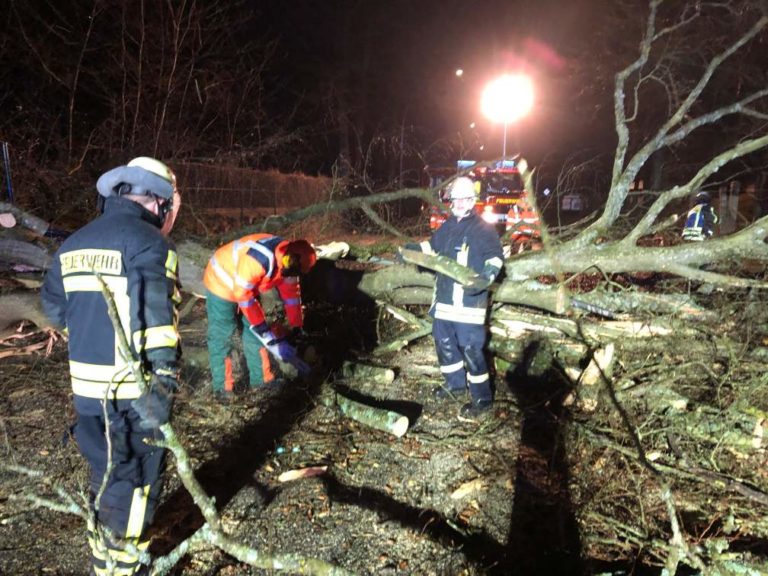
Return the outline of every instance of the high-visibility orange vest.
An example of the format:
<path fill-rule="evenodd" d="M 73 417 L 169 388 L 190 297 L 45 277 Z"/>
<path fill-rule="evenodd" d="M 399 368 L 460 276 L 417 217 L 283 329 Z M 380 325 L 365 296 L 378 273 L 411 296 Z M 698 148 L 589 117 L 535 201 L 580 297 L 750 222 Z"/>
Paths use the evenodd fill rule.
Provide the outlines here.
<path fill-rule="evenodd" d="M 283 258 L 286 254 L 286 249 L 294 243 L 273 235 L 260 233 L 248 235 L 218 248 L 210 260 L 204 272 L 203 282 L 209 291 L 220 298 L 237 303 L 245 316 L 252 325 L 258 325 L 265 322 L 265 315 L 262 307 L 258 300 L 258 294 L 276 287 L 284 306 L 287 320 L 291 327 L 303 327 L 303 319 L 299 279 L 295 276 L 283 277 Z M 315 263 L 313 258 L 310 266 Z"/>
<path fill-rule="evenodd" d="M 508 215 L 507 220 L 507 230 L 515 228 L 512 238 L 518 238 L 527 237 L 531 238 L 540 236 L 540 222 L 539 217 L 535 210 L 526 202 L 521 202 L 513 206 Z"/>

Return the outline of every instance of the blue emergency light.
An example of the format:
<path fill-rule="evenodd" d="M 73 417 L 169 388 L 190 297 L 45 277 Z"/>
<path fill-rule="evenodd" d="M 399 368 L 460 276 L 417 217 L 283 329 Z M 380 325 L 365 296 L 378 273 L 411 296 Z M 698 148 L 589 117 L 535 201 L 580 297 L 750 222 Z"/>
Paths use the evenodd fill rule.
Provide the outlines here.
<path fill-rule="evenodd" d="M 512 169 L 516 167 L 516 163 L 514 159 L 507 159 L 496 162 L 495 167 L 497 169 Z"/>
<path fill-rule="evenodd" d="M 466 170 L 474 166 L 477 162 L 478 161 L 468 160 L 457 160 L 457 170 L 459 171 Z"/>

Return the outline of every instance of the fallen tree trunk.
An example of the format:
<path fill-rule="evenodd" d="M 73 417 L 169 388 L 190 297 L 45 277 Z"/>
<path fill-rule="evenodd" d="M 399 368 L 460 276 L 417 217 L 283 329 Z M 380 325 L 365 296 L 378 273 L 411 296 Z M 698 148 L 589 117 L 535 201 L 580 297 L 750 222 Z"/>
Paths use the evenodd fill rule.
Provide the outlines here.
<path fill-rule="evenodd" d="M 23 240 L 4 238 L 0 238 L 0 269 L 12 269 L 14 265 L 25 265 L 40 270 L 46 270 L 50 265 L 52 255 L 50 251 L 34 244 Z"/>
<path fill-rule="evenodd" d="M 414 188 L 400 190 L 330 201 L 309 206 L 282 215 L 270 216 L 258 225 L 245 227 L 230 235 L 230 240 L 243 235 L 259 232 L 280 233 L 286 226 L 312 216 L 323 215 L 333 212 L 339 212 L 352 209 L 362 209 L 376 225 L 386 224 L 369 208 L 374 205 L 412 198 L 420 199 L 429 204 L 444 208 L 437 202 L 437 191 L 433 189 Z M 385 225 L 386 230 L 390 229 L 389 225 Z"/>
<path fill-rule="evenodd" d="M 0 340 L 12 335 L 15 331 L 12 327 L 24 320 L 32 322 L 40 328 L 48 328 L 50 324 L 42 309 L 39 292 L 17 292 L 0 296 Z"/>
<path fill-rule="evenodd" d="M 544 275 L 551 275 L 555 269 L 563 273 L 581 273 L 591 270 L 598 270 L 606 274 L 628 272 L 661 272 L 696 280 L 737 287 L 751 287 L 768 288 L 767 282 L 701 270 L 699 267 L 716 262 L 726 262 L 730 260 L 750 258 L 768 261 L 768 246 L 764 241 L 768 231 L 768 216 L 732 235 L 701 242 L 694 242 L 662 247 L 644 247 L 619 241 L 592 245 L 575 242 L 551 246 L 548 250 L 525 253 L 507 261 L 505 268 L 508 278 L 516 282 Z"/>
<path fill-rule="evenodd" d="M 703 309 L 688 296 L 681 294 L 651 294 L 630 290 L 613 292 L 597 289 L 590 292 L 574 294 L 562 285 L 545 284 L 536 280 L 507 281 L 491 286 L 492 299 L 494 303 L 512 304 L 534 308 L 560 315 L 571 314 L 578 310 L 581 303 L 587 310 L 591 309 L 606 317 L 611 317 L 622 313 L 645 314 L 667 314 L 682 315 L 704 321 L 717 319 L 715 315 Z M 364 275 L 358 286 L 361 291 L 374 299 L 401 305 L 422 305 L 431 303 L 434 289 L 434 274 L 419 269 L 411 265 L 386 267 Z M 447 270 L 442 257 L 419 254 L 418 262 L 421 267 L 443 271 Z M 465 283 L 474 275 L 471 271 L 451 268 L 452 277 Z"/>

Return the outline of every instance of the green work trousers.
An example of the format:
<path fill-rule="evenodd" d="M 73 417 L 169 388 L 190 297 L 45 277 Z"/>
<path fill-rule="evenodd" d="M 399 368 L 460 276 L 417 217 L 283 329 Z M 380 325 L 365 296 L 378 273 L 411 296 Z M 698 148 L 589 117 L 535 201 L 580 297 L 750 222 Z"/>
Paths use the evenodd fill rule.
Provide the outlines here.
<path fill-rule="evenodd" d="M 212 387 L 214 392 L 225 391 L 233 391 L 235 382 L 232 357 L 233 337 L 236 329 L 241 331 L 244 352 L 249 374 L 249 383 L 251 387 L 258 387 L 271 380 L 272 376 L 269 358 L 265 348 L 249 329 L 249 323 L 239 311 L 237 303 L 227 301 L 206 290 L 206 303 L 208 327 L 207 338 L 210 365 L 212 376 Z"/>

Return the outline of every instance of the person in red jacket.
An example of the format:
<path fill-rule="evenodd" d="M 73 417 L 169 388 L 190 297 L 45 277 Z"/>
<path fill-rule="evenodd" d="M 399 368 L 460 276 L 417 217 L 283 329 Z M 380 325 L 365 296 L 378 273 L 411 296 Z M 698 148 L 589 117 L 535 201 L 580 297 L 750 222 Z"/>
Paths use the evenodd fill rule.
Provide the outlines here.
<path fill-rule="evenodd" d="M 232 362 L 232 337 L 240 322 L 245 328 L 242 332 L 243 347 L 249 374 L 250 387 L 258 387 L 275 379 L 268 353 L 280 361 L 291 364 L 301 373 L 308 372 L 308 367 L 298 356 L 295 349 L 281 332 L 271 329 L 260 301 L 260 295 L 275 288 L 283 304 L 288 325 L 296 332 L 303 328 L 303 314 L 300 290 L 299 275 L 308 273 L 316 261 L 316 252 L 306 240 L 288 240 L 269 234 L 251 234 L 220 247 L 211 258 L 204 273 L 208 327 L 207 334 L 213 393 L 220 397 L 230 397 L 235 389 Z"/>

